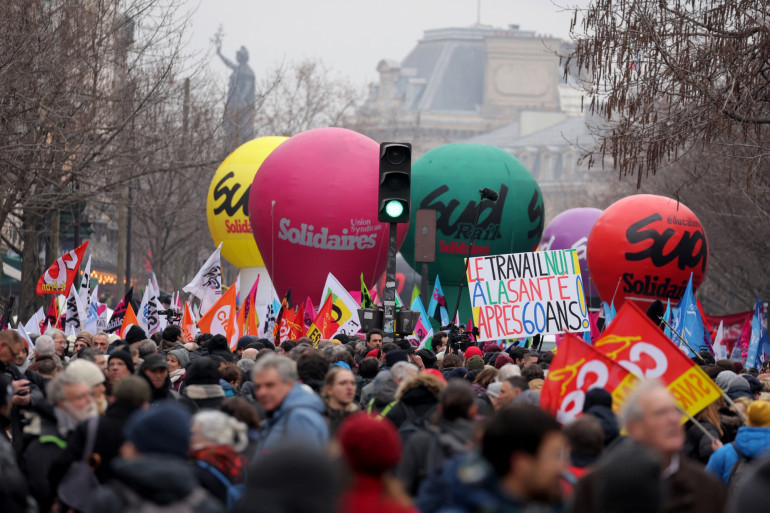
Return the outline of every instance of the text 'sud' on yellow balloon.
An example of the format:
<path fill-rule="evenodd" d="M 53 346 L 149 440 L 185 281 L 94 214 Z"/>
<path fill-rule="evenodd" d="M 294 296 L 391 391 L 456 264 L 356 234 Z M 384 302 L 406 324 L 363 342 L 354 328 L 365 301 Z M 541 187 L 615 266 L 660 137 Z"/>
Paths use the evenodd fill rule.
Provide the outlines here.
<path fill-rule="evenodd" d="M 209 187 L 206 204 L 207 222 L 215 245 L 223 242 L 221 255 L 238 268 L 251 267 L 263 267 L 264 263 L 252 234 L 248 212 L 249 194 L 252 182 L 260 166 L 272 151 L 288 138 L 275 136 L 269 136 L 251 140 L 240 146 L 225 159 L 216 171 Z"/>

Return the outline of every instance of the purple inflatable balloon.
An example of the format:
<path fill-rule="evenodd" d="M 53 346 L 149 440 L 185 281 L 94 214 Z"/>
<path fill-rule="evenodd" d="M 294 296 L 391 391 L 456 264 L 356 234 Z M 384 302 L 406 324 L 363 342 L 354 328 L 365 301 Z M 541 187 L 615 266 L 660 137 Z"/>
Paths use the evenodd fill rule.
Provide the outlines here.
<path fill-rule="evenodd" d="M 595 223 L 603 211 L 595 208 L 575 208 L 560 213 L 550 222 L 544 231 L 538 249 L 542 251 L 564 249 L 577 249 L 581 273 L 587 300 L 590 306 L 599 306 L 600 302 L 599 294 L 594 286 L 590 276 L 586 258 L 586 250 L 588 237 Z"/>

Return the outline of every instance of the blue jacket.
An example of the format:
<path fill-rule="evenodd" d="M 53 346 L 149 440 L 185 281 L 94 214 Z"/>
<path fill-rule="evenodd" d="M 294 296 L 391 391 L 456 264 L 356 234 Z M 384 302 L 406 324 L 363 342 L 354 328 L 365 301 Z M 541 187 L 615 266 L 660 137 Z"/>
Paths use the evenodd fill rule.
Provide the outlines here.
<path fill-rule="evenodd" d="M 320 449 L 324 449 L 329 440 L 328 426 L 323 416 L 324 404 L 318 395 L 304 388 L 301 384 L 297 383 L 293 387 L 283 401 L 281 405 L 264 423 L 259 435 L 258 447 L 256 457 L 265 452 L 286 444 L 298 444 Z"/>
<path fill-rule="evenodd" d="M 770 428 L 764 427 L 754 427 L 744 426 L 739 428 L 734 444 L 744 456 L 752 459 L 770 450 Z M 726 444 L 711 455 L 707 465 L 706 469 L 714 474 L 727 484 L 733 467 L 739 458 L 732 444 Z"/>

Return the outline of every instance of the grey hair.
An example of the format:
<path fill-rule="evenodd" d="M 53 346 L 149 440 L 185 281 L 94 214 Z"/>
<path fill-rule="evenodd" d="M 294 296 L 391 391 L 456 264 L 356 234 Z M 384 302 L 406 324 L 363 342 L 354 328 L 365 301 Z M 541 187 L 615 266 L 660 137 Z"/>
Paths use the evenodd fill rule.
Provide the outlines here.
<path fill-rule="evenodd" d="M 55 352 L 55 345 L 53 340 L 51 336 L 46 334 L 39 336 L 35 342 L 35 350 L 38 356 L 53 356 Z"/>
<path fill-rule="evenodd" d="M 137 349 L 141 358 L 144 358 L 149 355 L 157 352 L 158 350 L 157 344 L 153 341 L 149 339 L 145 339 L 138 342 Z"/>
<path fill-rule="evenodd" d="M 496 379 L 499 382 L 503 382 L 511 377 L 517 376 L 521 376 L 521 370 L 519 366 L 511 363 L 509 363 L 502 366 L 499 370 Z"/>
<path fill-rule="evenodd" d="M 416 374 L 419 372 L 419 368 L 415 365 L 411 363 L 401 361 L 394 364 L 390 371 L 390 375 L 396 382 L 400 382 L 407 378 Z"/>
<path fill-rule="evenodd" d="M 59 334 L 66 338 L 66 334 L 61 330 L 56 328 L 48 328 L 44 333 L 43 335 L 53 338 L 54 335 Z"/>
<path fill-rule="evenodd" d="M 620 423 L 625 430 L 631 422 L 641 421 L 644 416 L 644 412 L 641 403 L 642 398 L 652 391 L 660 389 L 667 390 L 665 386 L 660 381 L 654 380 L 646 380 L 639 383 L 626 399 L 620 411 Z"/>
<path fill-rule="evenodd" d="M 66 370 L 58 373 L 54 378 L 50 380 L 46 386 L 47 397 L 49 404 L 55 406 L 60 402 L 66 400 L 66 392 L 65 387 L 68 386 L 80 384 L 87 384 L 83 379 L 76 375 L 67 373 Z"/>
<path fill-rule="evenodd" d="M 298 378 L 295 362 L 289 358 L 275 354 L 270 354 L 259 359 L 256 363 L 252 371 L 252 379 L 256 381 L 256 376 L 271 368 L 275 369 L 283 382 L 296 382 Z"/>
<path fill-rule="evenodd" d="M 226 445 L 231 447 L 237 452 L 241 452 L 248 446 L 248 428 L 246 424 L 220 411 L 214 410 L 204 410 L 197 413 L 193 416 L 193 426 L 198 426 L 197 434 L 208 442 L 210 442 L 206 445 Z"/>
<path fill-rule="evenodd" d="M 248 358 L 243 358 L 236 363 L 238 368 L 242 373 L 247 374 L 251 373 L 253 369 L 256 365 L 256 361 Z"/>

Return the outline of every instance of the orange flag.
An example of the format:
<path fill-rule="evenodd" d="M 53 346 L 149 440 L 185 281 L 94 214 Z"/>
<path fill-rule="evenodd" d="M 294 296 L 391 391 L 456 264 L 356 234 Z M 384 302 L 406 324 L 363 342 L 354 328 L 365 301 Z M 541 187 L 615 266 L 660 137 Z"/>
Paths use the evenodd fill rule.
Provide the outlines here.
<path fill-rule="evenodd" d="M 202 333 L 209 333 L 213 335 L 224 335 L 228 340 L 232 349 L 235 332 L 236 302 L 236 290 L 235 286 L 231 286 L 201 318 L 196 324 Z M 237 344 L 237 338 L 235 338 L 235 344 Z"/>
<path fill-rule="evenodd" d="M 322 339 L 327 339 L 333 336 L 339 328 L 339 324 L 332 319 L 333 309 L 333 294 L 329 294 L 308 331 L 306 336 L 312 339 L 315 345 Z"/>
<path fill-rule="evenodd" d="M 297 340 L 305 335 L 306 329 L 304 322 L 305 312 L 305 307 L 304 303 L 302 303 L 295 314 L 293 319 L 289 326 L 290 327 L 289 340 Z"/>
<path fill-rule="evenodd" d="M 190 342 L 194 342 L 197 332 L 197 331 L 193 317 L 189 307 L 189 303 L 185 301 L 183 316 L 181 322 L 181 328 L 186 341 Z"/>
<path fill-rule="evenodd" d="M 126 311 L 121 329 L 120 336 L 123 340 L 125 333 L 130 325 L 140 326 L 132 306 L 129 302 Z"/>
<path fill-rule="evenodd" d="M 291 339 L 292 328 L 297 321 L 296 318 L 296 312 L 291 308 L 283 308 L 280 320 L 278 325 L 279 329 L 278 331 L 279 335 L 278 340 L 281 342 Z"/>
<path fill-rule="evenodd" d="M 618 411 L 628 393 L 636 386 L 637 381 L 636 377 L 619 364 L 611 360 L 578 337 L 571 333 L 566 333 L 559 346 L 559 350 L 549 366 L 549 372 L 542 389 L 540 403 L 543 410 L 552 414 L 561 424 L 567 424 L 582 414 L 586 391 L 599 387 L 609 391 L 613 398 L 613 410 Z"/>

